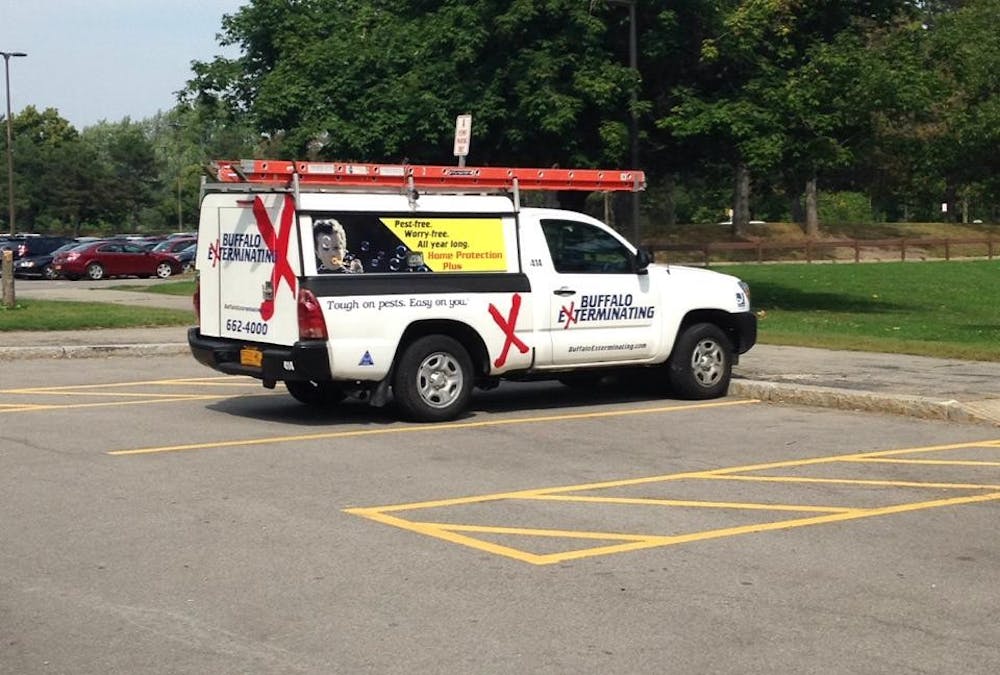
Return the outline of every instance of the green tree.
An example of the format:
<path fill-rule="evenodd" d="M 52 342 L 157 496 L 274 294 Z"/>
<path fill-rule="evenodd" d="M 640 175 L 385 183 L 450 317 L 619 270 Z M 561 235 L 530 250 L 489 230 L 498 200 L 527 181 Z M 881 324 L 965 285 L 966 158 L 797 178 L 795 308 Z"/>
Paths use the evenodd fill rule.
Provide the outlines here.
<path fill-rule="evenodd" d="M 746 189 L 750 174 L 778 174 L 786 185 L 805 184 L 814 189 L 818 173 L 848 166 L 871 138 L 871 110 L 878 104 L 869 93 L 873 83 L 869 37 L 884 29 L 909 8 L 904 0 L 820 0 L 808 3 L 785 0 L 730 1 L 704 5 L 697 32 L 701 37 L 699 62 L 694 78 L 674 88 L 670 99 L 674 103 L 657 125 L 678 137 L 696 140 L 700 147 L 712 149 L 731 163 L 735 174 L 734 233 L 741 236 L 749 218 Z M 806 230 L 814 234 L 817 226 L 814 191 Z"/>
<path fill-rule="evenodd" d="M 284 157 L 312 155 L 337 159 L 451 162 L 451 140 L 455 114 L 470 112 L 474 117 L 473 159 L 475 163 L 564 164 L 622 163 L 627 154 L 627 111 L 622 107 L 635 80 L 626 63 L 613 57 L 604 20 L 581 0 L 502 0 L 389 2 L 385 0 L 255 0 L 223 21 L 223 43 L 239 45 L 243 55 L 237 59 L 195 64 L 188 95 L 193 99 L 222 99 L 234 110 L 247 112 L 256 128 L 279 142 L 275 149 Z"/>
<path fill-rule="evenodd" d="M 118 230 L 137 232 L 141 225 L 159 230 L 164 223 L 144 221 L 143 215 L 150 206 L 159 183 L 160 175 L 153 145 L 143 124 L 132 122 L 128 117 L 117 123 L 102 122 L 84 130 L 83 137 L 95 151 L 98 164 L 108 169 L 99 176 L 98 193 L 105 205 L 102 215 Z"/>
<path fill-rule="evenodd" d="M 940 201 L 950 204 L 949 216 L 953 218 L 960 209 L 965 220 L 969 219 L 969 200 L 977 196 L 985 202 L 992 196 L 995 204 L 1000 191 L 1000 54 L 1000 35 L 995 24 L 1000 14 L 1000 0 L 971 0 L 955 11 L 939 15 L 929 29 L 930 34 L 929 67 L 940 73 L 941 90 L 937 109 L 940 123 L 931 141 L 931 167 L 944 183 Z"/>
<path fill-rule="evenodd" d="M 86 157 L 87 151 L 76 129 L 53 108 L 40 111 L 30 105 L 12 118 L 15 201 L 18 230 L 62 232 L 71 230 L 79 220 L 79 214 L 85 200 L 80 192 L 87 189 L 87 167 L 80 163 L 80 159 Z M 7 204 L 6 181 L 3 181 L 3 202 Z"/>

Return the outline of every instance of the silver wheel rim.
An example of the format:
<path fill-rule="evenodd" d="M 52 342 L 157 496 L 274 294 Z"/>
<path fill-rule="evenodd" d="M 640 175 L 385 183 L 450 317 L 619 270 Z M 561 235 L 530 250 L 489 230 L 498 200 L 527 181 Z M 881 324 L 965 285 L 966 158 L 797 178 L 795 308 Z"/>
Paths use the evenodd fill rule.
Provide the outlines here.
<path fill-rule="evenodd" d="M 93 280 L 98 280 L 102 279 L 104 275 L 101 266 L 93 265 L 87 268 L 88 276 Z"/>
<path fill-rule="evenodd" d="M 162 278 L 166 278 L 171 275 L 172 271 L 168 263 L 161 263 L 157 268 L 156 273 L 158 277 Z"/>
<path fill-rule="evenodd" d="M 420 397 L 428 406 L 439 409 L 448 407 L 454 403 L 461 393 L 463 388 L 464 378 L 460 364 L 454 356 L 445 352 L 434 352 L 424 358 L 417 370 L 417 387 Z"/>
<path fill-rule="evenodd" d="M 696 382 L 703 387 L 712 387 L 720 381 L 724 373 L 725 357 L 721 346 L 714 339 L 702 339 L 696 346 L 692 355 L 691 363 L 692 373 Z"/>

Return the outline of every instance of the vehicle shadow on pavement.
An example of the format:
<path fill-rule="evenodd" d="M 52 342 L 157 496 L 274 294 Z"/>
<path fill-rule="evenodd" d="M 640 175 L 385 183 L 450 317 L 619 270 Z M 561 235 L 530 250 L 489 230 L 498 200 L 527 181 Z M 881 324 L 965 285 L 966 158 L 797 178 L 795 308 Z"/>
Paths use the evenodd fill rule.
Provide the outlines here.
<path fill-rule="evenodd" d="M 533 411 L 566 411 L 598 405 L 674 401 L 680 401 L 648 385 L 611 381 L 587 389 L 566 386 L 556 382 L 506 382 L 496 389 L 474 392 L 467 412 L 454 421 L 458 422 L 474 420 L 479 414 L 527 413 Z M 294 426 L 311 427 L 338 425 L 387 425 L 400 422 L 401 418 L 395 404 L 391 401 L 384 407 L 371 406 L 366 401 L 348 400 L 326 409 L 307 406 L 297 402 L 289 395 L 283 395 L 280 385 L 273 395 L 234 396 L 206 405 L 206 409 L 232 416 Z"/>

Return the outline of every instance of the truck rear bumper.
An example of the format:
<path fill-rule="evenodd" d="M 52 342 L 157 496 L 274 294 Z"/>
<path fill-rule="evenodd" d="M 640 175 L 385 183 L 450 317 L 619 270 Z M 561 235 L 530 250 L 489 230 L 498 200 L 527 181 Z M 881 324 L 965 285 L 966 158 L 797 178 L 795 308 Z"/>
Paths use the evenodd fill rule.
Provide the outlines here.
<path fill-rule="evenodd" d="M 264 344 L 201 335 L 199 327 L 190 327 L 188 331 L 188 342 L 194 358 L 199 362 L 217 371 L 234 375 L 244 375 L 271 382 L 280 381 L 330 381 L 331 374 L 326 341 L 300 341 L 291 346 Z M 241 363 L 241 352 L 248 349 L 261 352 L 260 366 Z"/>

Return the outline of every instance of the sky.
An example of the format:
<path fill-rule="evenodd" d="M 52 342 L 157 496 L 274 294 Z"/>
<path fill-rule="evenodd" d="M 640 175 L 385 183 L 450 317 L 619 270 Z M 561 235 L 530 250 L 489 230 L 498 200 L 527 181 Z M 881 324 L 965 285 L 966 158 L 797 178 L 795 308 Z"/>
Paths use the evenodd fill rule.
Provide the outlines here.
<path fill-rule="evenodd" d="M 220 47 L 215 36 L 220 32 L 222 15 L 233 13 L 249 0 L 0 0 L 0 52 L 27 52 L 27 57 L 10 59 L 10 90 L 12 115 L 33 104 L 40 111 L 52 106 L 79 131 L 103 120 L 117 122 L 128 116 L 134 122 L 173 108 L 176 94 L 192 76 L 191 61 L 210 61 L 215 55 L 237 56 L 235 49 Z"/>

